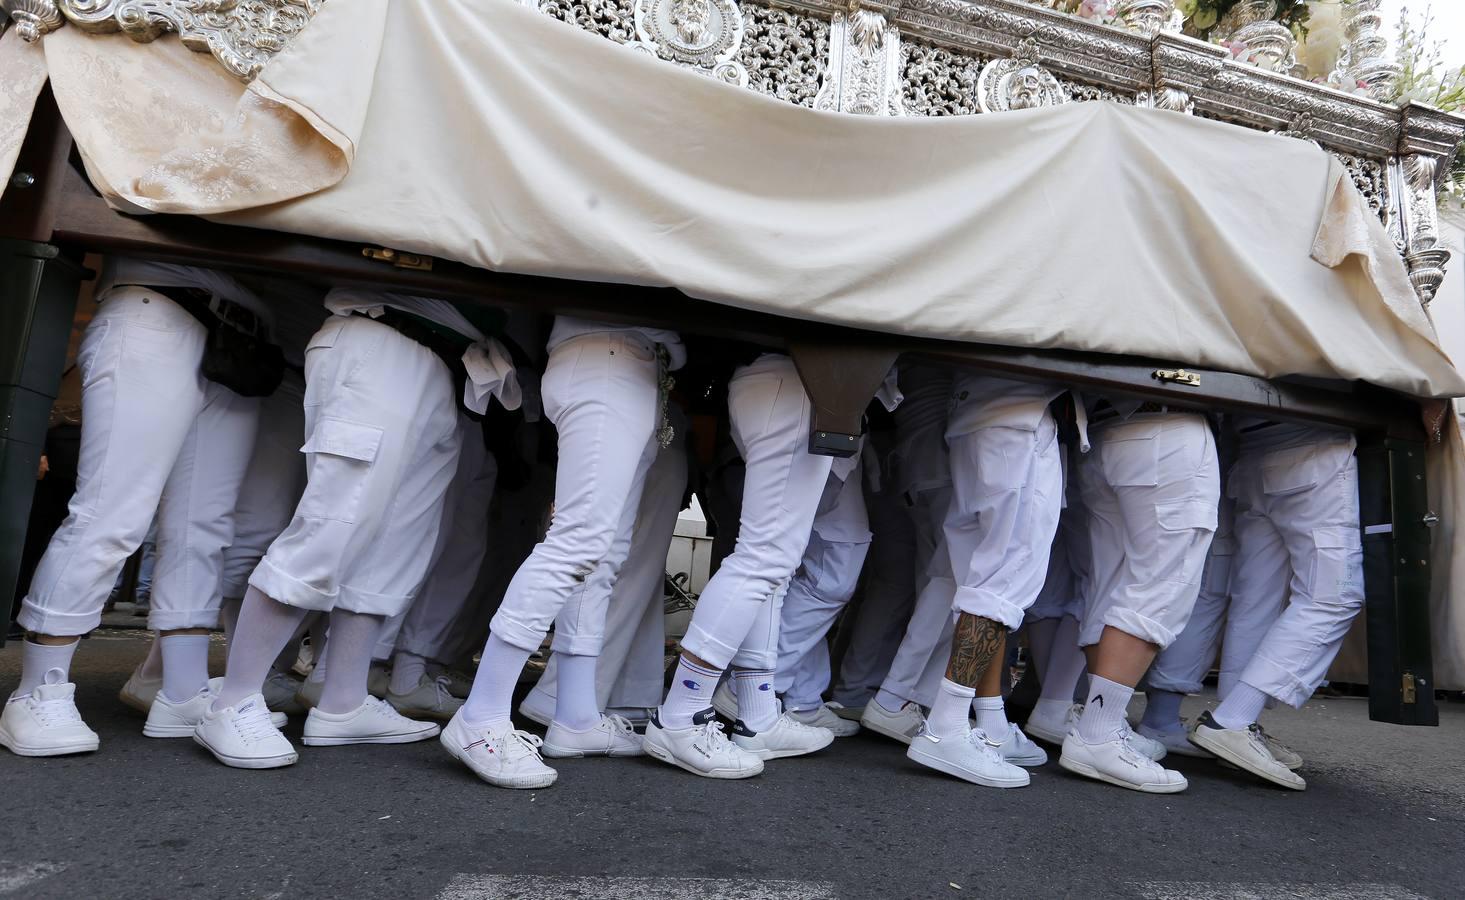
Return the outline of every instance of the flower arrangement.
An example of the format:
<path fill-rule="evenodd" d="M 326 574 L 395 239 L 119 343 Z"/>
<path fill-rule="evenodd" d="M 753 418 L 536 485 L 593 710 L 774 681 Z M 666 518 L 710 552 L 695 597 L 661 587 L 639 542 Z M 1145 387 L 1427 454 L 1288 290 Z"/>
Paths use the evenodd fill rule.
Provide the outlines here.
<path fill-rule="evenodd" d="M 1443 62 L 1443 41 L 1428 36 L 1434 22 L 1431 3 L 1426 3 L 1422 14 L 1416 21 L 1406 4 L 1401 10 L 1395 41 L 1396 58 L 1402 71 L 1395 84 L 1392 101 L 1397 104 L 1419 102 L 1447 112 L 1465 111 L 1465 65 L 1450 70 Z M 1465 153 L 1457 153 L 1452 169 L 1442 178 L 1440 201 L 1465 209 Z"/>
<path fill-rule="evenodd" d="M 1215 33 L 1218 26 L 1232 9 L 1244 0 L 1176 0 L 1175 6 L 1185 18 L 1184 33 L 1205 40 L 1223 36 Z M 1311 11 L 1306 0 L 1276 0 L 1276 12 L 1271 18 L 1289 28 L 1300 39 L 1306 36 L 1306 23 Z"/>

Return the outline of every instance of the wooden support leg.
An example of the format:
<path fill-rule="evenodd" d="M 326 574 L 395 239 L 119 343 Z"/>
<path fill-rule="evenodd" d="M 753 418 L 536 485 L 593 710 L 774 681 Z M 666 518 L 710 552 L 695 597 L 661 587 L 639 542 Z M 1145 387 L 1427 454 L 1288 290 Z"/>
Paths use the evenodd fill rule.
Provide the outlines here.
<path fill-rule="evenodd" d="M 1404 725 L 1438 725 L 1438 713 L 1434 699 L 1429 608 L 1430 573 L 1429 568 L 1430 537 L 1425 476 L 1425 448 L 1423 443 L 1360 435 L 1359 452 L 1360 509 L 1363 535 L 1369 680 L 1369 712 L 1371 720 Z"/>
<path fill-rule="evenodd" d="M 795 342 L 790 344 L 789 350 L 813 405 L 814 417 L 809 453 L 849 458 L 858 450 L 864 412 L 898 356 L 897 350 L 851 344 L 819 344 Z"/>
<path fill-rule="evenodd" d="M 59 388 L 82 269 L 62 256 L 54 246 L 22 241 L 0 240 L 0 595 L 8 602 L 14 593 L 51 407 Z"/>

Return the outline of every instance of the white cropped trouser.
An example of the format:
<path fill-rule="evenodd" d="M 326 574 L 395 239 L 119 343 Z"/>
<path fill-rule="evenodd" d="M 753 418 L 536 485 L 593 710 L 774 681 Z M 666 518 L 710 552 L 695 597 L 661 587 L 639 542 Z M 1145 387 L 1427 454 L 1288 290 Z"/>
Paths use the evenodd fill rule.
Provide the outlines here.
<path fill-rule="evenodd" d="M 829 647 L 826 637 L 837 616 L 854 595 L 871 541 L 861 471 L 858 466 L 842 480 L 831 474 L 802 560 L 785 593 L 781 615 L 775 690 L 784 696 L 785 706 L 796 711 L 818 708 L 831 679 Z"/>
<path fill-rule="evenodd" d="M 688 477 L 685 428 L 678 426 L 672 445 L 659 450 L 648 474 L 633 527 L 630 550 L 612 590 L 607 610 L 604 643 L 597 661 L 595 681 L 597 708 L 651 708 L 661 703 L 665 665 L 665 588 L 666 558 L 680 512 Z M 544 672 L 524 703 L 552 714 L 556 704 L 558 661 L 552 654 Z"/>
<path fill-rule="evenodd" d="M 731 436 L 746 465 L 737 545 L 702 591 L 683 642 L 683 649 L 717 668 L 773 669 L 776 665 L 781 596 L 805 552 L 833 459 L 809 453 L 808 446 L 813 413 L 811 403 L 791 358 L 777 354 L 764 354 L 751 364 L 737 368 L 728 386 Z"/>
<path fill-rule="evenodd" d="M 445 492 L 456 471 L 459 453 L 457 400 L 449 370 L 433 352 L 382 323 L 364 316 L 332 315 L 312 338 L 306 349 L 305 444 L 307 483 L 289 525 L 273 543 L 249 579 L 250 585 L 285 605 L 322 612 L 338 608 L 356 613 L 389 617 L 406 608 L 424 577 L 440 527 Z"/>
<path fill-rule="evenodd" d="M 424 583 L 416 591 L 409 608 L 385 620 L 374 657 L 386 660 L 395 649 L 446 664 L 449 648 L 453 643 L 458 629 L 469 617 L 466 610 L 487 551 L 488 514 L 498 473 L 496 461 L 485 445 L 480 424 L 460 413 L 459 431 L 461 448 L 458 468 L 444 498 L 441 527 Z"/>
<path fill-rule="evenodd" d="M 592 657 L 600 654 L 612 588 L 629 551 L 633 527 L 647 473 L 659 448 L 654 436 L 659 424 L 660 365 L 655 345 L 639 331 L 590 332 L 560 343 L 551 351 L 541 387 L 546 416 L 558 429 L 558 456 L 553 517 L 546 535 L 516 572 L 491 623 L 492 633 L 511 645 L 530 651 L 537 649 L 553 622 L 555 627 L 554 651 Z"/>
<path fill-rule="evenodd" d="M 1228 488 L 1236 500 L 1236 559 L 1232 585 L 1233 609 L 1259 610 L 1258 617 L 1287 603 L 1252 653 L 1239 680 L 1297 708 L 1307 700 L 1325 676 L 1364 601 L 1355 440 L 1352 436 L 1320 431 L 1316 442 L 1272 451 L 1242 451 L 1231 472 Z"/>
<path fill-rule="evenodd" d="M 76 492 L 69 503 L 69 515 L 57 531 L 37 567 L 18 621 L 31 632 L 60 636 L 81 635 L 97 627 L 107 597 L 127 557 L 141 544 L 157 511 L 157 555 L 148 627 L 157 630 L 214 627 L 219 618 L 222 553 L 233 540 L 233 513 L 254 441 L 260 404 L 204 379 L 199 370 L 207 332 L 199 321 L 167 297 L 133 285 L 109 290 L 83 336 L 78 359 L 83 385 L 83 420 Z"/>
<path fill-rule="evenodd" d="M 1185 413 L 1139 413 L 1126 420 L 1091 427 L 1092 448 L 1079 467 L 1083 502 L 1088 511 L 1093 588 L 1082 619 L 1079 646 L 1097 644 L 1105 627 L 1111 627 L 1164 648 L 1173 643 L 1190 618 L 1200 587 L 1200 576 L 1217 522 L 1219 475 L 1214 437 L 1204 416 Z"/>

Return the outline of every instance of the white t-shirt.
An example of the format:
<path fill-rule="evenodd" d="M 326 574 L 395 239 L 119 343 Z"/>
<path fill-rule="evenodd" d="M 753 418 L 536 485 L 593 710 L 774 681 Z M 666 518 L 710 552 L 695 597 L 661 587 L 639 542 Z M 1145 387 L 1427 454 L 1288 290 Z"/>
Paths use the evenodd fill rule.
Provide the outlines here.
<path fill-rule="evenodd" d="M 572 338 L 587 334 L 618 332 L 635 332 L 641 334 L 654 344 L 659 344 L 666 348 L 669 358 L 669 369 L 674 371 L 681 368 L 686 362 L 686 352 L 678 332 L 642 326 L 625 326 L 565 316 L 556 316 L 547 347 L 551 352 L 560 344 Z"/>

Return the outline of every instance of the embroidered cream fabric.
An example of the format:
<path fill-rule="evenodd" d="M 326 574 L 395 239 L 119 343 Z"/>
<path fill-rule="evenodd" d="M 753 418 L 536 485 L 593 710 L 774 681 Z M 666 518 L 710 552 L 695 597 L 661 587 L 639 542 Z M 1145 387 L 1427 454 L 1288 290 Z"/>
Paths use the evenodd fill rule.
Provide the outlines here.
<path fill-rule="evenodd" d="M 4 194 L 30 123 L 35 102 L 47 79 L 45 58 L 39 47 L 21 40 L 14 28 L 0 35 L 0 197 Z"/>

